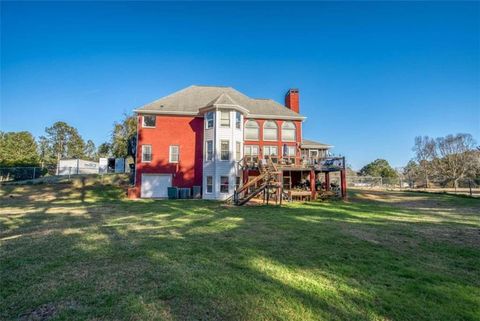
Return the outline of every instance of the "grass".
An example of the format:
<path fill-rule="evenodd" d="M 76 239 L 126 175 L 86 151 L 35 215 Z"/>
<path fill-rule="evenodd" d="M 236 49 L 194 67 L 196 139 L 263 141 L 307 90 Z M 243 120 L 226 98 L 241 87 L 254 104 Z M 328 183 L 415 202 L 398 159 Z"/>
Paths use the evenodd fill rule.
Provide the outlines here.
<path fill-rule="evenodd" d="M 480 320 L 480 200 L 445 195 L 392 192 L 354 191 L 347 202 L 289 204 L 283 207 L 267 206 L 228 207 L 216 202 L 200 201 L 131 201 L 124 199 L 122 190 L 109 182 L 79 180 L 73 183 L 0 187 L 1 254 L 0 315 L 1 320 Z"/>

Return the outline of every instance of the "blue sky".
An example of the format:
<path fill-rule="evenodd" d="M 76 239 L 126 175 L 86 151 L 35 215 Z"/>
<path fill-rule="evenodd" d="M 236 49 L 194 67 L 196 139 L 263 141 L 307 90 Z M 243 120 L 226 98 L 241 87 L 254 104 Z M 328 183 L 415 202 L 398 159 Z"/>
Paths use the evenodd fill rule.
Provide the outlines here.
<path fill-rule="evenodd" d="M 61 119 L 78 128 L 84 139 L 92 139 L 97 144 L 109 139 L 113 123 L 134 108 L 192 84 L 229 85 L 252 97 L 272 98 L 280 102 L 289 87 L 300 88 L 300 111 L 308 117 L 303 128 L 304 137 L 336 145 L 334 152 L 348 157 L 348 162 L 356 169 L 377 158 L 385 158 L 394 166 L 403 166 L 412 156 L 411 149 L 415 135 L 442 136 L 450 133 L 469 132 L 480 141 L 480 2 L 414 2 L 236 3 L 88 2 L 52 3 L 1 2 L 1 102 L 0 129 L 4 131 L 30 130 L 36 137 L 42 135 L 45 127 Z"/>

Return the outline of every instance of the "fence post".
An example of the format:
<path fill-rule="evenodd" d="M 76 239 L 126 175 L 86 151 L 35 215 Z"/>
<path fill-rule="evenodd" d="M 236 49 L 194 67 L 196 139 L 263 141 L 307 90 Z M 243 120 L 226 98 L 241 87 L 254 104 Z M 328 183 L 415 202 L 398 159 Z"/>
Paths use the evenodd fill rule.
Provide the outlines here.
<path fill-rule="evenodd" d="M 35 177 L 36 167 L 33 167 L 33 178 L 31 179 L 35 179 Z"/>
<path fill-rule="evenodd" d="M 68 177 L 70 181 L 71 175 L 71 167 L 69 167 L 69 176 Z"/>

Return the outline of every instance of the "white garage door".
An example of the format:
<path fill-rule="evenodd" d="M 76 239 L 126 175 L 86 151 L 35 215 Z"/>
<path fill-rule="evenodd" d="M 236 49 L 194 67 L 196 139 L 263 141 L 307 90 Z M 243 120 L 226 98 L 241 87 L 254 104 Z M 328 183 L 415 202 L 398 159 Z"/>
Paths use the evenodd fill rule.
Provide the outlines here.
<path fill-rule="evenodd" d="M 172 182 L 172 178 L 170 174 L 142 174 L 141 193 L 141 198 L 164 198 L 168 197 L 168 187 L 171 187 Z"/>

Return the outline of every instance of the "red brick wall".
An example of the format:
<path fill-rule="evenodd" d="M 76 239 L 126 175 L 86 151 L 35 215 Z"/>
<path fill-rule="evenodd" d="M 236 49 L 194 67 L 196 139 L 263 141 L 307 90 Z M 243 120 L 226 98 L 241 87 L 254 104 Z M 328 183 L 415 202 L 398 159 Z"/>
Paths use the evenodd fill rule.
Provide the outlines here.
<path fill-rule="evenodd" d="M 151 173 L 172 174 L 172 185 L 176 187 L 191 187 L 195 185 L 202 186 L 202 173 L 203 169 L 202 165 L 203 157 L 203 118 L 187 116 L 172 116 L 156 115 L 156 128 L 142 128 L 142 115 L 138 116 L 138 137 L 136 175 L 136 186 L 141 187 L 141 177 L 142 173 Z M 142 144 L 148 144 L 152 145 L 152 161 L 148 163 L 142 163 Z M 169 163 L 169 145 L 179 145 L 179 163 Z"/>

